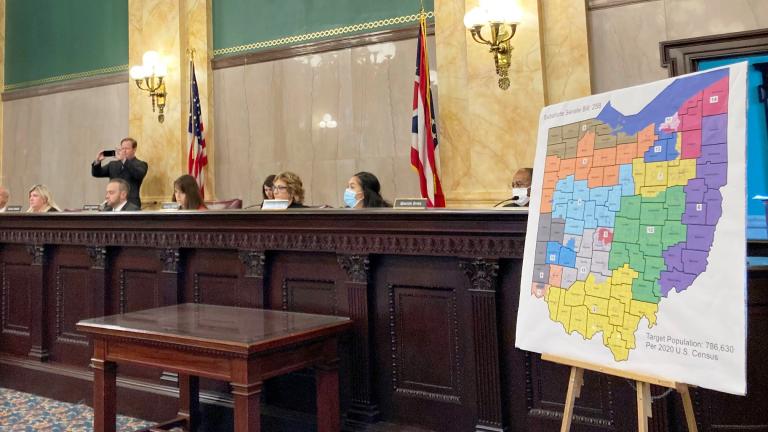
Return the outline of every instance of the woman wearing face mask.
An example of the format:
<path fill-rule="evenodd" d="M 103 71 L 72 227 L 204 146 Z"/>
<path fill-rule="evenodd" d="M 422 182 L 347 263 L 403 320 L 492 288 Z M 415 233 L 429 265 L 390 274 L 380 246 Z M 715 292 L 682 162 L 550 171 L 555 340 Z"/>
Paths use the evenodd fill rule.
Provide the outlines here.
<path fill-rule="evenodd" d="M 344 195 L 344 202 L 347 207 L 352 208 L 363 208 L 392 207 L 389 203 L 383 199 L 380 193 L 380 184 L 376 176 L 368 172 L 359 172 L 349 179 L 347 190 L 346 188 Z"/>

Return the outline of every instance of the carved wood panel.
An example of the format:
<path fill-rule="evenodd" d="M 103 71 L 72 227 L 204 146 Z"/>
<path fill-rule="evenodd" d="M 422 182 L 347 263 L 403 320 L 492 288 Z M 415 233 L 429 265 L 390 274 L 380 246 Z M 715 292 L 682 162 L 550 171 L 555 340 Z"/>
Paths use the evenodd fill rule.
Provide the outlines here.
<path fill-rule="evenodd" d="M 26 337 L 30 337 L 29 316 L 29 311 L 31 307 L 31 279 L 28 270 L 29 266 L 2 263 L 2 333 Z"/>
<path fill-rule="evenodd" d="M 193 301 L 197 303 L 236 306 L 243 306 L 238 297 L 238 292 L 237 277 L 233 275 L 229 275 L 213 273 L 194 273 L 193 278 Z"/>
<path fill-rule="evenodd" d="M 377 390 L 383 419 L 395 422 L 399 421 L 441 431 L 461 431 L 474 430 L 477 413 L 476 399 L 475 364 L 471 337 L 465 337 L 471 330 L 471 302 L 467 288 L 469 284 L 455 258 L 421 257 L 379 257 L 372 269 L 374 301 L 376 312 L 373 322 L 376 343 L 374 356 Z"/>
<path fill-rule="evenodd" d="M 458 339 L 457 299 L 455 290 L 449 287 L 438 287 L 395 285 L 387 286 L 389 299 L 389 318 L 392 370 L 392 389 L 398 395 L 449 403 L 461 404 L 462 387 L 462 369 Z"/>
<path fill-rule="evenodd" d="M 75 325 L 81 319 L 90 317 L 92 313 L 88 300 L 92 294 L 88 282 L 90 269 L 86 267 L 59 266 L 56 270 L 55 297 L 54 343 L 61 343 L 88 346 L 88 338 L 76 331 Z"/>

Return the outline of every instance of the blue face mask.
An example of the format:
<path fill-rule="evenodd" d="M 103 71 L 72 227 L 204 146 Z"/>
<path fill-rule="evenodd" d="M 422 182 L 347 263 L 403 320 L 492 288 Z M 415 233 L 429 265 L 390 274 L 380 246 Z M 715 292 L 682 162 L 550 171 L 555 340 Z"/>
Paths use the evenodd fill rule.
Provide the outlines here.
<path fill-rule="evenodd" d="M 350 208 L 354 208 L 357 204 L 360 201 L 356 199 L 356 194 L 357 194 L 354 190 L 347 188 L 344 193 L 344 203 Z"/>

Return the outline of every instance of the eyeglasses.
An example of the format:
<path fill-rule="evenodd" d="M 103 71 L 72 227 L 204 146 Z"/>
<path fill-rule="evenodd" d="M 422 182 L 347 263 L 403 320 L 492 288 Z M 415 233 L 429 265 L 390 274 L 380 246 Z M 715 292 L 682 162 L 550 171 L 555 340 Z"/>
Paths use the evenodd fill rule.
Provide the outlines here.
<path fill-rule="evenodd" d="M 531 186 L 528 183 L 524 182 L 512 182 L 511 185 L 512 188 L 527 188 Z"/>
<path fill-rule="evenodd" d="M 288 190 L 288 187 L 284 185 L 275 185 L 270 189 L 274 192 L 280 191 L 284 191 Z"/>

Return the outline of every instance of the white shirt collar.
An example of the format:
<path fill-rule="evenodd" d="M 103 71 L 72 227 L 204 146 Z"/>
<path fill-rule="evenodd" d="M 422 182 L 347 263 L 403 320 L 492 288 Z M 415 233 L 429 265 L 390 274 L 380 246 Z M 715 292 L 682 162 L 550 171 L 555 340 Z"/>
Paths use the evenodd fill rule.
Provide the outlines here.
<path fill-rule="evenodd" d="M 114 210 L 111 211 L 118 212 L 116 211 L 121 211 L 123 207 L 127 204 L 127 201 L 124 201 L 123 203 L 118 206 L 112 209 Z"/>

